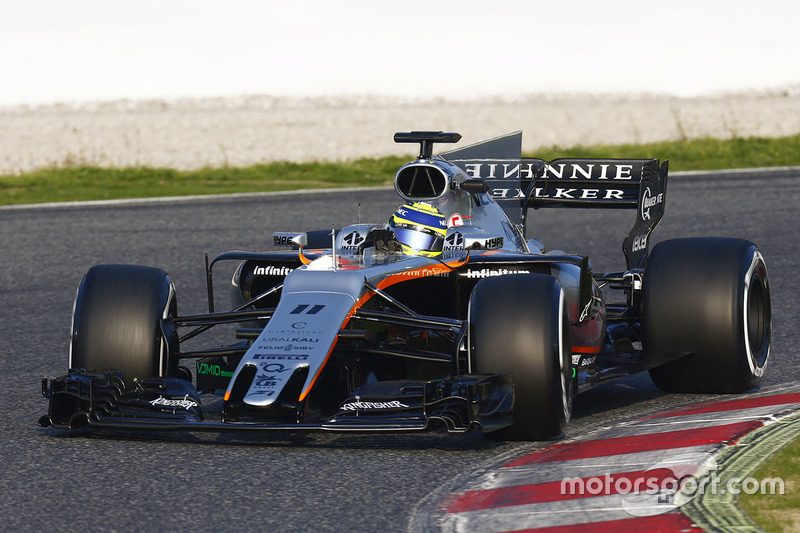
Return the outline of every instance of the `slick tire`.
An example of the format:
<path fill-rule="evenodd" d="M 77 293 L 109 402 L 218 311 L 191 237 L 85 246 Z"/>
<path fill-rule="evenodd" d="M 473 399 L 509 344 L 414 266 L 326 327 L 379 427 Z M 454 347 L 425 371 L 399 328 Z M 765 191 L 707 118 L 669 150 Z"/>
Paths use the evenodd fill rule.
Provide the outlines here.
<path fill-rule="evenodd" d="M 161 319 L 177 315 L 177 304 L 174 288 L 166 272 L 156 268 L 127 265 L 99 265 L 91 268 L 81 281 L 76 296 L 72 323 L 69 368 L 71 372 L 82 368 L 91 371 L 115 370 L 122 373 L 126 386 L 130 386 L 135 379 L 177 375 L 177 359 L 169 355 L 177 351 L 177 334 L 173 331 L 162 332 Z"/>
<path fill-rule="evenodd" d="M 761 379 L 769 357 L 771 333 L 771 312 L 770 289 L 765 263 L 756 246 L 750 241 L 726 238 L 690 238 L 671 240 L 659 243 L 650 254 L 644 276 L 643 317 L 644 348 L 650 353 L 674 355 L 690 354 L 650 370 L 650 375 L 657 386 L 667 392 L 715 393 L 740 393 L 756 387 Z"/>
<path fill-rule="evenodd" d="M 480 281 L 471 294 L 468 316 L 468 345 L 471 373 L 511 374 L 514 390 L 513 425 L 488 435 L 506 440 L 546 440 L 560 437 L 571 415 L 573 392 L 573 381 L 571 377 L 571 362 L 570 325 L 567 313 L 564 292 L 554 277 L 538 274 L 490 277 Z"/>

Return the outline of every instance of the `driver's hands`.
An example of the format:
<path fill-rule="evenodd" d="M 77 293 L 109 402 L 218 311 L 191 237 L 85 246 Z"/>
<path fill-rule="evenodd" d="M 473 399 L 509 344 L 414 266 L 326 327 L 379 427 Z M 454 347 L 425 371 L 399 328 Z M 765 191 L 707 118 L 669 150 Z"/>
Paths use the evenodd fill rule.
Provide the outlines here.
<path fill-rule="evenodd" d="M 386 229 L 374 229 L 370 231 L 361 247 L 362 250 L 367 247 L 374 246 L 376 252 L 381 253 L 402 253 L 402 245 L 396 240 L 393 232 Z"/>

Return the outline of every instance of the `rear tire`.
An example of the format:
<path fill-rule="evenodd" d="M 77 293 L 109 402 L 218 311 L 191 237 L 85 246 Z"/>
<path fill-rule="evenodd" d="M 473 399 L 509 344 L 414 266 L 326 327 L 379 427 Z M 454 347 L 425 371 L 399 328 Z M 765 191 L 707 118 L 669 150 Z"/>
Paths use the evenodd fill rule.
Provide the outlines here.
<path fill-rule="evenodd" d="M 725 238 L 692 238 L 663 241 L 650 253 L 644 279 L 643 324 L 645 349 L 654 353 L 667 354 L 691 353 L 685 357 L 650 370 L 650 374 L 657 387 L 668 392 L 719 393 L 741 393 L 757 386 L 766 367 L 770 348 L 771 326 L 771 309 L 769 285 L 765 263 L 755 244 L 745 240 Z"/>
<path fill-rule="evenodd" d="M 169 355 L 177 350 L 177 336 L 175 332 L 162 333 L 161 319 L 177 315 L 177 303 L 173 286 L 166 272 L 156 268 L 127 265 L 98 265 L 90 269 L 80 283 L 76 297 L 72 323 L 69 367 L 70 371 L 81 369 L 92 371 L 116 370 L 122 373 L 126 385 L 131 385 L 135 379 L 173 375 L 177 374 L 177 359 Z"/>
<path fill-rule="evenodd" d="M 561 436 L 572 411 L 573 383 L 571 375 L 571 346 L 569 338 L 570 325 L 567 314 L 564 292 L 554 277 L 538 274 L 490 277 L 480 281 L 472 292 L 469 305 L 469 346 L 471 373 L 511 374 L 514 387 L 513 425 L 490 435 L 509 440 L 535 440 L 552 439 Z"/>

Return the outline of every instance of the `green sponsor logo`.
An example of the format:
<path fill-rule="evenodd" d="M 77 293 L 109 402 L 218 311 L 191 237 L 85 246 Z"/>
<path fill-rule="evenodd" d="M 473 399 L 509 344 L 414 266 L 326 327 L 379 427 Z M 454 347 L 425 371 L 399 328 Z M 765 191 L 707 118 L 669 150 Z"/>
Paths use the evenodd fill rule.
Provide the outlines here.
<path fill-rule="evenodd" d="M 217 364 L 212 364 L 201 362 L 203 363 L 197 363 L 197 373 L 200 375 L 205 375 L 221 377 L 233 377 L 233 371 L 227 371 L 223 370 L 221 366 Z"/>

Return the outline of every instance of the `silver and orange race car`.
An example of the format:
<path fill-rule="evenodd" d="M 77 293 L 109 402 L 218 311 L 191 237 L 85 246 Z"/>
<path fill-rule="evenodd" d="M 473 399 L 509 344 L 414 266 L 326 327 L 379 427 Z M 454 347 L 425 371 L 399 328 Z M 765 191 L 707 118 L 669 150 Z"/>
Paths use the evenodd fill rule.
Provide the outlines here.
<path fill-rule="evenodd" d="M 172 282 L 163 269 L 126 265 L 97 265 L 81 280 L 75 301 L 67 375 L 41 382 L 50 407 L 39 425 L 70 429 L 332 431 L 419 431 L 439 428 L 460 433 L 474 428 L 507 440 L 557 439 L 570 418 L 573 396 L 603 382 L 646 370 L 665 391 L 740 392 L 756 387 L 768 362 L 771 328 L 769 284 L 764 260 L 754 243 L 725 237 L 664 240 L 650 251 L 649 239 L 665 210 L 668 165 L 657 160 L 569 159 L 546 161 L 521 157 L 521 132 L 433 156 L 434 144 L 459 142 L 460 134 L 443 132 L 396 133 L 394 141 L 420 144 L 419 157 L 397 170 L 393 186 L 404 203 L 389 223 L 355 224 L 337 229 L 274 233 L 275 252 L 226 252 L 206 262 L 208 313 L 181 316 Z M 631 208 L 637 217 L 622 246 L 628 268 L 624 272 L 594 273 L 588 257 L 548 250 L 525 234 L 529 208 Z M 230 266 L 235 304 L 224 312 L 214 308 L 213 271 L 222 263 Z M 238 324 L 233 341 L 222 348 L 197 346 L 203 333 L 221 324 Z"/>

